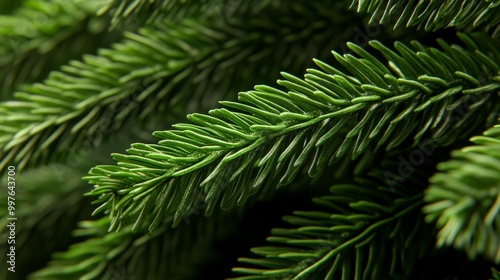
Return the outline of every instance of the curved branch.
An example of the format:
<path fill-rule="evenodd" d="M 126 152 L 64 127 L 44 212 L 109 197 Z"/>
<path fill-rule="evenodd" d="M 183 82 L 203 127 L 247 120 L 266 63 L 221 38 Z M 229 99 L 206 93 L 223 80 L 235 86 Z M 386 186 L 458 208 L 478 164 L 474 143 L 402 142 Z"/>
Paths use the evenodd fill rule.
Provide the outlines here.
<path fill-rule="evenodd" d="M 343 72 L 320 61 L 315 61 L 324 70 L 309 69 L 303 80 L 284 73 L 285 80 L 279 80 L 279 84 L 287 88 L 288 92 L 266 86 L 257 86 L 254 91 L 240 93 L 238 102 L 222 102 L 225 108 L 210 110 L 210 115 L 194 114 L 187 116 L 191 123 L 174 125 L 175 130 L 154 132 L 160 140 L 158 144 L 132 144 L 127 155 L 113 154 L 118 166 L 100 166 L 93 168 L 85 179 L 97 187 L 88 195 L 97 195 L 102 206 L 96 212 L 104 211 L 110 215 L 113 221 L 111 229 L 117 229 L 135 219 L 136 229 L 140 228 L 146 217 L 156 217 L 150 225 L 150 231 L 164 217 L 175 212 L 174 227 L 193 205 L 193 194 L 200 190 L 206 194 L 208 216 L 219 202 L 224 209 L 243 204 L 252 195 L 271 186 L 283 186 L 292 181 L 300 171 L 307 168 L 310 176 L 318 174 L 325 166 L 343 158 L 355 159 L 368 149 L 393 149 L 404 143 L 413 146 L 426 136 L 445 146 L 449 140 L 465 136 L 499 109 L 494 101 L 499 85 L 500 54 L 488 36 L 477 35 L 475 39 L 461 35 L 469 49 L 442 44 L 444 51 L 431 48 L 427 49 L 414 42 L 417 51 L 397 42 L 398 54 L 375 41 L 370 43 L 388 59 L 391 70 L 364 50 L 354 45 L 349 45 L 361 58 L 333 53 L 336 58 L 349 71 Z M 160 201 L 156 200 L 163 193 L 170 193 Z M 153 208 L 158 203 L 166 206 L 161 209 Z"/>

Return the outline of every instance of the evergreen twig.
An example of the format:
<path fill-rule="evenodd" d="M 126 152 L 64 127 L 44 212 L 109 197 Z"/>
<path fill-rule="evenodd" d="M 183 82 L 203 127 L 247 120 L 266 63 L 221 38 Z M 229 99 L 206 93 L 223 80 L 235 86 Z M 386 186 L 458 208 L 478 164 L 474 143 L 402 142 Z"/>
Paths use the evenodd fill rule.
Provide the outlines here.
<path fill-rule="evenodd" d="M 219 202 L 224 210 L 243 204 L 251 195 L 268 188 L 286 185 L 294 179 L 301 169 L 307 168 L 310 176 L 318 174 L 325 166 L 345 157 L 355 159 L 368 149 L 393 149 L 405 141 L 412 147 L 426 134 L 444 144 L 470 133 L 498 110 L 496 91 L 500 88 L 499 73 L 500 52 L 494 46 L 499 42 L 477 33 L 475 39 L 461 34 L 461 38 L 468 47 L 450 46 L 440 40 L 443 51 L 424 47 L 414 41 L 414 50 L 400 43 L 395 43 L 398 54 L 375 41 L 370 44 L 389 60 L 390 70 L 366 51 L 351 43 L 350 48 L 360 56 L 334 54 L 337 59 L 348 70 L 344 72 L 320 61 L 316 61 L 322 70 L 310 69 L 303 80 L 284 73 L 285 80 L 278 81 L 289 93 L 266 86 L 257 86 L 254 91 L 239 93 L 239 102 L 221 102 L 226 108 L 211 110 L 210 115 L 192 114 L 187 117 L 192 123 L 175 124 L 175 130 L 154 132 L 160 140 L 158 144 L 133 143 L 127 155 L 113 154 L 118 166 L 96 166 L 85 179 L 97 186 L 89 195 L 98 196 L 99 206 L 95 213 L 104 212 L 109 214 L 112 220 L 111 230 L 116 230 L 134 220 L 134 230 L 138 230 L 148 218 L 155 217 L 148 225 L 151 231 L 166 217 L 175 213 L 174 226 L 178 224 L 184 215 L 192 206 L 194 193 L 201 189 L 206 195 L 207 209 L 205 214 L 209 216 Z M 460 119 L 455 115 L 460 110 L 462 115 Z"/>

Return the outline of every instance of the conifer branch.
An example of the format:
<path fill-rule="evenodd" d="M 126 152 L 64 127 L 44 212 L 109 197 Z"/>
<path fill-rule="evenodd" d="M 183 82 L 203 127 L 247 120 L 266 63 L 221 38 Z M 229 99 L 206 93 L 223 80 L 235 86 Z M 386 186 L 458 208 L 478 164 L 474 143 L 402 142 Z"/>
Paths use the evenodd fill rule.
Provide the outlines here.
<path fill-rule="evenodd" d="M 427 214 L 426 221 L 435 223 L 439 231 L 437 237 L 437 247 L 450 246 L 450 245 L 467 253 L 470 259 L 474 259 L 478 256 L 482 256 L 500 265 L 500 123 L 492 128 L 486 130 L 482 136 L 476 136 L 470 139 L 476 145 L 463 148 L 452 153 L 452 159 L 438 165 L 439 172 L 430 178 L 431 185 L 425 194 L 426 205 L 423 211 Z"/>
<path fill-rule="evenodd" d="M 54 0 L 46 1 L 28 0 L 11 15 L 0 15 L 0 80 L 3 81 L 0 94 L 0 100 L 10 99 L 12 92 L 22 83 L 30 83 L 40 81 L 51 70 L 55 69 L 70 60 L 77 58 L 84 53 L 92 53 L 99 47 L 105 46 L 117 38 L 117 33 L 106 33 L 106 27 L 109 20 L 106 16 L 100 18 L 94 15 L 98 7 L 94 1 L 66 1 Z"/>
<path fill-rule="evenodd" d="M 371 16 L 369 23 L 376 23 L 384 24 L 391 20 L 395 21 L 395 28 L 402 26 L 416 26 L 423 28 L 427 31 L 435 31 L 442 28 L 452 27 L 465 28 L 470 26 L 475 28 L 484 26 L 487 29 L 492 29 L 498 32 L 500 21 L 500 1 L 496 0 L 475 0 L 453 1 L 429 1 L 423 0 L 401 1 L 392 1 L 386 0 L 382 1 L 368 0 L 352 0 L 351 7 L 357 6 L 357 12 L 368 12 Z"/>
<path fill-rule="evenodd" d="M 180 106 L 194 110 L 213 106 L 217 100 L 226 98 L 228 92 L 235 91 L 262 81 L 263 73 L 277 72 L 278 63 L 261 67 L 261 61 L 280 61 L 281 66 L 292 70 L 301 67 L 318 49 L 314 45 L 320 42 L 334 41 L 324 46 L 325 50 L 342 40 L 342 36 L 334 36 L 338 30 L 329 26 L 333 22 L 339 25 L 351 19 L 340 16 L 333 21 L 324 13 L 321 17 L 315 12 L 317 7 L 297 2 L 293 5 L 269 9 L 251 21 L 235 20 L 231 22 L 186 19 L 181 22 L 170 22 L 143 28 L 137 33 L 126 33 L 124 43 L 115 45 L 113 49 L 101 50 L 98 56 L 86 55 L 82 61 L 74 61 L 63 67 L 61 72 L 52 72 L 44 83 L 28 86 L 16 94 L 18 100 L 0 103 L 0 148 L 0 171 L 10 162 L 18 164 L 19 169 L 29 166 L 36 166 L 66 155 L 70 147 L 76 150 L 85 138 L 92 141 L 101 130 L 110 132 L 120 129 L 125 121 L 136 118 L 146 123 L 157 123 L 176 114 L 174 109 Z M 287 10 L 287 16 L 276 20 L 276 13 Z M 303 17 L 303 21 L 292 20 Z M 286 59 L 293 56 L 296 60 Z"/>
<path fill-rule="evenodd" d="M 208 1 L 204 0 L 195 1 L 163 0 L 108 0 L 106 4 L 101 7 L 97 12 L 98 15 L 110 14 L 112 15 L 111 24 L 109 28 L 112 29 L 124 23 L 125 20 L 130 21 L 134 21 L 138 23 L 145 23 L 150 24 L 157 20 L 161 20 L 186 17 L 201 11 Z M 206 14 L 210 14 L 209 10 Z"/>
<path fill-rule="evenodd" d="M 499 42 L 480 33 L 471 37 L 461 34 L 461 38 L 468 47 L 450 46 L 440 40 L 443 51 L 413 43 L 413 49 L 400 43 L 395 44 L 397 53 L 374 40 L 370 44 L 384 55 L 389 64 L 389 68 L 366 51 L 353 44 L 348 45 L 360 58 L 334 53 L 335 58 L 348 70 L 343 71 L 316 60 L 321 70 L 309 69 L 303 80 L 283 72 L 284 79 L 277 82 L 290 91 L 288 92 L 266 86 L 256 86 L 254 91 L 239 93 L 239 102 L 222 102 L 225 108 L 210 110 L 210 115 L 194 114 L 187 116 L 191 123 L 174 125 L 175 130 L 154 132 L 160 140 L 158 144 L 133 144 L 126 155 L 113 153 L 113 158 L 118 161 L 118 166 L 96 166 L 85 179 L 97 186 L 89 195 L 99 196 L 98 202 L 102 205 L 95 211 L 108 213 L 112 220 L 111 231 L 133 222 L 136 231 L 150 218 L 154 221 L 146 223 L 152 231 L 164 218 L 175 213 L 174 226 L 180 223 L 184 214 L 192 208 L 194 194 L 200 189 L 206 196 L 206 215 L 210 215 L 219 202 L 224 210 L 243 204 L 252 195 L 272 187 L 283 186 L 292 181 L 301 170 L 307 169 L 310 176 L 318 174 L 325 166 L 343 158 L 355 159 L 368 149 L 393 149 L 404 143 L 412 147 L 425 136 L 444 144 L 468 134 L 498 111 L 497 92 L 500 87 L 500 52 L 495 46 Z"/>
<path fill-rule="evenodd" d="M 270 244 L 264 247 L 255 247 L 250 250 L 260 258 L 240 258 L 239 262 L 245 267 L 234 267 L 233 272 L 243 275 L 232 279 L 375 279 L 392 279 L 397 276 L 403 277 L 411 275 L 417 260 L 429 253 L 428 249 L 432 248 L 432 237 L 424 234 L 427 229 L 419 210 L 422 203 L 422 194 L 417 192 L 408 192 L 407 188 L 399 187 L 397 191 L 392 191 L 389 187 L 377 184 L 375 180 L 359 179 L 356 184 L 336 185 L 330 189 L 330 195 L 312 199 L 318 207 L 313 211 L 295 211 L 292 216 L 286 216 L 282 218 L 296 228 L 276 228 L 272 230 L 271 236 L 266 239 Z"/>
<path fill-rule="evenodd" d="M 235 229 L 241 217 L 240 213 L 220 213 L 211 219 L 193 216 L 189 218 L 191 223 L 174 230 L 164 224 L 151 233 L 138 232 L 134 234 L 129 227 L 120 232 L 107 232 L 110 224 L 109 218 L 105 217 L 95 221 L 81 221 L 79 227 L 73 234 L 86 240 L 73 245 L 65 252 L 56 253 L 50 264 L 45 268 L 30 275 L 30 279 L 114 279 L 114 275 L 122 271 L 136 279 L 194 279 L 199 276 L 194 268 L 212 255 L 214 242 L 224 238 Z M 228 219 L 232 221 L 231 225 L 227 224 Z"/>
<path fill-rule="evenodd" d="M 230 18 L 236 14 L 249 16 L 258 14 L 267 6 L 281 6 L 284 1 L 280 0 L 254 0 L 250 1 L 234 0 L 191 0 L 189 1 L 171 0 L 110 0 L 97 13 L 101 15 L 106 14 L 112 14 L 111 29 L 115 28 L 127 21 L 150 24 L 156 21 L 161 21 L 179 19 L 196 15 L 198 18 L 203 17 L 211 17 L 216 16 L 220 20 Z"/>

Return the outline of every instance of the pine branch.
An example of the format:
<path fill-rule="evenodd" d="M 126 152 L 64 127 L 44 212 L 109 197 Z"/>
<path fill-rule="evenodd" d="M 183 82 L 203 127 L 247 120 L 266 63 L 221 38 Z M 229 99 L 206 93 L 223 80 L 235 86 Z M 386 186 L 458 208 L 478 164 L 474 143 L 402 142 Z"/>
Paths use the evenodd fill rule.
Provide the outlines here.
<path fill-rule="evenodd" d="M 0 100 L 5 100 L 10 98 L 13 90 L 17 88 L 21 83 L 29 83 L 41 80 L 51 70 L 55 69 L 69 60 L 79 57 L 83 53 L 91 53 L 100 46 L 105 46 L 116 38 L 117 34 L 106 32 L 105 28 L 109 19 L 105 17 L 100 18 L 93 16 L 98 7 L 91 1 L 61 1 L 57 0 L 45 1 L 29 0 L 12 15 L 0 15 L 0 78 L 3 82 L 0 95 Z"/>
<path fill-rule="evenodd" d="M 278 81 L 289 93 L 266 86 L 257 86 L 254 91 L 239 93 L 239 102 L 222 102 L 225 108 L 210 111 L 210 115 L 194 114 L 187 116 L 191 123 L 174 125 L 175 130 L 154 132 L 160 140 L 158 144 L 132 144 L 127 155 L 113 154 L 113 158 L 118 161 L 118 166 L 96 166 L 85 179 L 96 186 L 90 195 L 99 196 L 97 203 L 102 204 L 94 213 L 107 212 L 112 220 L 111 230 L 116 230 L 132 221 L 136 230 L 142 227 L 147 217 L 152 219 L 148 230 L 152 230 L 166 217 L 175 213 L 174 226 L 178 225 L 183 215 L 192 208 L 194 193 L 201 189 L 206 196 L 206 215 L 210 215 L 219 201 L 223 210 L 244 204 L 249 197 L 270 187 L 278 187 L 290 183 L 301 170 L 307 169 L 310 176 L 318 174 L 325 166 L 343 158 L 355 159 L 368 149 L 393 149 L 401 144 L 413 146 L 426 136 L 442 145 L 468 134 L 498 109 L 496 92 L 500 86 L 499 68 L 500 53 L 496 48 L 498 41 L 478 33 L 475 38 L 459 35 L 468 47 L 450 46 L 440 41 L 443 51 L 424 47 L 414 41 L 414 50 L 400 43 L 395 43 L 398 54 L 375 41 L 370 44 L 387 58 L 391 71 L 367 52 L 352 43 L 348 46 L 362 58 L 334 53 L 337 60 L 349 70 L 344 72 L 320 61 L 316 61 L 322 70 L 310 69 L 303 80 L 284 73 L 285 80 Z"/>
<path fill-rule="evenodd" d="M 110 1 L 97 12 L 101 15 L 108 13 L 113 15 L 110 28 L 113 29 L 127 21 L 134 21 L 140 23 L 151 24 L 156 21 L 160 21 L 185 18 L 195 15 L 199 17 L 205 17 L 218 16 L 222 19 L 237 14 L 243 14 L 250 13 L 255 15 L 262 11 L 266 6 L 271 5 L 280 6 L 282 1 L 260 0 L 247 1 L 237 0 L 198 0 L 194 1 L 168 0 L 108 0 Z"/>
<path fill-rule="evenodd" d="M 424 209 L 427 214 L 426 221 L 434 222 L 439 229 L 436 246 L 440 247 L 453 245 L 453 247 L 466 251 L 470 259 L 482 256 L 500 265 L 500 131 L 500 124 L 485 131 L 483 136 L 477 136 L 470 139 L 475 145 L 452 152 L 453 159 L 438 165 L 439 172 L 430 178 L 431 185 L 424 196 L 427 204 Z"/>
<path fill-rule="evenodd" d="M 99 56 L 84 56 L 84 62 L 74 61 L 62 68 L 62 72 L 53 72 L 44 83 L 25 87 L 23 92 L 17 92 L 16 97 L 21 101 L 11 101 L 0 104 L 0 146 L 4 148 L 0 153 L 0 170 L 4 170 L 9 161 L 17 164 L 19 169 L 29 166 L 34 166 L 66 156 L 68 151 L 79 148 L 86 139 L 90 143 L 103 131 L 112 132 L 121 128 L 126 120 L 135 119 L 153 125 L 166 117 L 175 116 L 177 108 L 181 107 L 193 110 L 214 105 L 216 101 L 227 97 L 227 93 L 263 81 L 262 76 L 269 77 L 268 73 L 277 72 L 278 63 L 267 63 L 262 67 L 262 62 L 276 61 L 294 71 L 319 50 L 314 46 L 321 42 L 326 50 L 346 37 L 334 36 L 339 30 L 328 26 L 333 23 L 340 28 L 353 19 L 342 15 L 332 21 L 330 13 L 317 12 L 324 5 L 296 4 L 269 9 L 253 20 L 234 20 L 230 23 L 215 21 L 185 19 L 181 22 L 171 22 L 140 29 L 139 34 L 127 33 L 125 41 L 110 50 L 101 50 Z M 288 16 L 277 18 L 277 14 L 285 10 Z"/>
<path fill-rule="evenodd" d="M 397 1 L 353 0 L 351 6 L 352 7 L 357 5 L 357 12 L 368 12 L 371 16 L 369 24 L 377 22 L 383 25 L 393 19 L 393 17 L 397 18 L 394 28 L 404 25 L 407 27 L 414 26 L 423 27 L 427 31 L 435 31 L 442 28 L 452 27 L 465 28 L 470 26 L 474 28 L 483 27 L 487 29 L 495 29 L 495 34 L 498 30 L 500 21 L 500 1 L 496 0 L 476 0 L 454 1 L 426 1 L 422 0 L 402 1 Z"/>
<path fill-rule="evenodd" d="M 151 0 L 110 0 L 96 13 L 100 15 L 112 14 L 111 24 L 109 28 L 113 29 L 127 21 L 134 21 L 138 23 L 145 23 L 150 24 L 157 20 L 163 20 L 167 18 L 180 18 L 192 15 L 202 11 L 202 8 L 206 6 L 207 0 L 191 1 Z M 185 3 L 190 1 L 190 4 Z"/>
<path fill-rule="evenodd" d="M 183 224 L 174 230 L 169 227 L 167 221 L 152 233 L 148 234 L 144 232 L 131 232 L 131 225 L 118 233 L 107 231 L 111 223 L 107 217 L 94 221 L 85 221 L 80 223 L 80 228 L 74 231 L 74 237 L 86 240 L 76 243 L 64 252 L 54 254 L 52 260 L 48 266 L 32 274 L 30 279 L 77 279 L 113 279 L 118 278 L 119 274 L 131 276 L 135 279 L 198 279 L 197 270 L 192 268 L 204 264 L 209 258 L 214 262 L 216 253 L 220 253 L 214 244 L 219 241 L 227 239 L 228 235 L 234 235 L 234 231 L 240 226 L 243 219 L 243 213 L 255 205 L 247 204 L 245 208 L 240 208 L 236 211 L 227 212 L 221 211 L 216 213 L 209 219 L 202 216 L 205 205 L 203 198 L 203 193 L 199 193 L 200 197 L 194 208 L 183 217 Z M 79 176 L 71 176 L 64 168 L 61 172 L 70 177 L 79 178 Z M 103 151 L 97 151 L 91 155 L 107 154 Z M 38 217 L 35 213 L 31 213 L 34 219 Z M 51 187 L 57 184 L 44 184 Z M 76 210 L 72 208 L 65 211 Z M 300 187 L 298 182 L 295 186 Z"/>
<path fill-rule="evenodd" d="M 392 279 L 396 276 L 408 276 L 412 274 L 416 261 L 429 254 L 428 249 L 432 248 L 432 236 L 429 235 L 422 217 L 419 212 L 422 201 L 421 193 L 408 191 L 402 187 L 395 191 L 388 187 L 379 185 L 372 179 L 358 180 L 357 184 L 335 185 L 330 189 L 331 195 L 313 199 L 318 208 L 313 211 L 295 211 L 292 216 L 285 216 L 283 219 L 296 227 L 287 229 L 275 228 L 267 239 L 270 244 L 264 247 L 257 247 L 250 250 L 261 258 L 240 258 L 239 262 L 246 266 L 233 268 L 233 272 L 244 275 L 234 279 Z"/>
<path fill-rule="evenodd" d="M 74 232 L 74 235 L 87 239 L 73 245 L 65 252 L 55 254 L 52 262 L 45 268 L 32 274 L 30 279 L 114 279 L 115 275 L 121 273 L 135 277 L 134 279 L 196 279 L 200 276 L 194 268 L 212 255 L 214 242 L 223 238 L 236 228 L 241 217 L 240 213 L 221 213 L 210 219 L 193 216 L 189 217 L 190 223 L 174 230 L 164 224 L 151 233 L 133 233 L 129 227 L 120 232 L 107 232 L 110 222 L 107 216 L 96 221 L 85 221 L 80 223 L 80 228 Z M 232 221 L 231 226 L 227 224 L 228 219 Z"/>

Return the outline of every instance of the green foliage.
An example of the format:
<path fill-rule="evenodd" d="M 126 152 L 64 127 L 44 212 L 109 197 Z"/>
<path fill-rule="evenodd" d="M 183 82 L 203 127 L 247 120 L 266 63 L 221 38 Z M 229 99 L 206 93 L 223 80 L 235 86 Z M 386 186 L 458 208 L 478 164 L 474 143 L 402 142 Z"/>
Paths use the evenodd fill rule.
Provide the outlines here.
<path fill-rule="evenodd" d="M 413 26 L 423 27 L 428 31 L 435 31 L 442 28 L 451 27 L 465 28 L 469 26 L 475 28 L 484 26 L 488 30 L 493 30 L 497 32 L 500 25 L 500 1 L 496 0 L 476 0 L 454 1 L 427 1 L 423 0 L 397 1 L 354 0 L 351 6 L 357 6 L 357 12 L 367 12 L 371 14 L 370 23 L 377 22 L 384 25 L 396 16 L 397 20 L 394 27 L 406 25 L 406 27 Z"/>
<path fill-rule="evenodd" d="M 500 251 L 500 49 L 500 2 L 496 0 L 437 1 L 217 0 L 67 0 L 29 0 L 0 3 L 0 172 L 4 185 L 7 166 L 16 166 L 16 257 L 18 273 L 10 273 L 5 267 L 7 254 L 0 255 L 0 279 L 13 279 L 228 279 L 499 279 Z M 0 244 L 7 238 L 7 192 L 0 191 Z M 267 247 L 253 247 L 254 256 L 237 259 L 266 236 L 272 227 Z M 283 217 L 293 227 L 281 226 L 276 218 Z M 217 268 L 228 272 L 206 273 Z"/>
<path fill-rule="evenodd" d="M 85 53 L 92 53 L 96 48 L 115 38 L 118 34 L 104 33 L 106 27 L 109 21 L 106 17 L 99 18 L 94 15 L 98 7 L 94 1 L 81 1 L 83 2 L 53 0 L 47 1 L 28 0 L 11 15 L 0 15 L 0 79 L 3 80 L 0 95 L 0 100 L 8 99 L 14 89 L 22 83 L 29 83 L 36 82 L 44 78 L 50 70 L 56 69 L 70 59 L 74 59 Z"/>
<path fill-rule="evenodd" d="M 111 279 L 122 273 L 138 279 L 193 279 L 200 276 L 193 268 L 214 255 L 213 242 L 225 238 L 235 227 L 238 222 L 237 215 L 233 214 L 222 213 L 209 219 L 190 219 L 194 223 L 185 224 L 174 231 L 168 225 L 163 225 L 150 233 L 133 233 L 130 227 L 118 232 L 109 233 L 107 229 L 110 222 L 107 216 L 96 221 L 83 221 L 73 235 L 84 238 L 85 241 L 74 244 L 65 252 L 54 254 L 54 259 L 48 267 L 31 275 L 31 279 Z M 231 218 L 235 226 L 229 226 L 224 222 Z"/>
<path fill-rule="evenodd" d="M 272 236 L 267 238 L 270 246 L 253 248 L 251 252 L 265 258 L 240 258 L 239 262 L 258 267 L 233 267 L 234 272 L 246 275 L 235 279 L 388 279 L 397 275 L 411 275 L 417 260 L 424 257 L 432 246 L 432 237 L 425 234 L 426 226 L 419 212 L 422 201 L 422 194 L 415 191 L 408 191 L 400 185 L 395 192 L 391 187 L 375 184 L 373 178 L 365 180 L 359 179 L 357 184 L 336 185 L 330 188 L 330 195 L 313 199 L 318 208 L 313 211 L 295 211 L 293 216 L 284 216 L 284 220 L 297 227 L 290 229 L 277 228 L 272 230 Z"/>
<path fill-rule="evenodd" d="M 169 18 L 182 17 L 188 15 L 194 11 L 199 13 L 208 1 L 201 0 L 195 5 L 190 5 L 185 2 L 191 2 L 190 4 L 194 3 L 194 1 L 186 1 L 148 0 L 109 0 L 107 4 L 103 6 L 98 12 L 98 14 L 104 14 L 109 13 L 113 14 L 111 22 L 111 28 L 114 28 L 125 21 L 125 20 L 144 21 L 151 23 L 158 19 L 158 17 L 163 17 L 160 19 Z"/>
<path fill-rule="evenodd" d="M 309 49 L 312 45 L 336 34 L 336 29 L 328 28 L 329 14 L 318 18 L 315 7 L 298 3 L 294 5 L 268 9 L 254 21 L 235 20 L 228 23 L 213 19 L 209 20 L 190 18 L 177 22 L 171 21 L 142 28 L 136 33 L 125 33 L 125 40 L 111 49 L 101 49 L 98 55 L 85 55 L 82 61 L 72 61 L 56 72 L 52 72 L 44 83 L 30 85 L 15 94 L 18 100 L 0 103 L 0 143 L 2 147 L 0 169 L 4 169 L 9 162 L 18 163 L 18 169 L 35 166 L 67 156 L 70 147 L 79 148 L 88 138 L 92 141 L 104 131 L 111 132 L 121 129 L 124 123 L 134 118 L 153 127 L 161 125 L 166 117 L 176 116 L 176 108 L 188 106 L 193 111 L 213 106 L 218 100 L 228 97 L 228 92 L 269 80 L 251 79 L 255 72 L 267 73 L 280 71 L 278 65 L 296 73 L 316 49 Z M 293 22 L 298 13 L 311 20 L 307 22 Z M 288 10 L 286 17 L 275 20 L 276 13 L 284 9 Z M 331 41 L 327 39 L 328 46 L 338 43 L 343 37 L 337 37 Z M 273 60 L 277 63 L 262 67 L 260 63 Z M 342 17 L 336 20 L 340 24 L 347 22 L 348 17 Z M 299 55 L 299 59 L 287 61 L 287 56 Z M 288 30 L 282 30 L 284 25 L 289 26 Z M 213 81 L 207 86 L 207 80 Z M 210 98 L 205 97 L 208 91 Z"/>
<path fill-rule="evenodd" d="M 222 18 L 231 16 L 235 13 L 258 13 L 265 7 L 269 5 L 279 6 L 282 1 L 260 0 L 245 1 L 237 0 L 214 0 L 210 1 L 206 0 L 173 0 L 111 0 L 97 12 L 103 14 L 109 13 L 113 14 L 110 27 L 115 28 L 126 21 L 143 22 L 150 24 L 156 21 L 161 21 L 167 19 L 179 19 L 192 16 L 203 17 L 213 15 L 217 15 Z"/>
<path fill-rule="evenodd" d="M 175 213 L 174 226 L 178 224 L 194 202 L 194 194 L 200 190 L 206 195 L 206 216 L 210 214 L 219 202 L 224 210 L 243 204 L 252 195 L 271 186 L 278 187 L 290 183 L 303 167 L 307 167 L 310 177 L 320 173 L 323 168 L 343 157 L 357 158 L 369 148 L 391 150 L 406 140 L 414 139 L 408 144 L 415 146 L 422 137 L 429 135 L 439 143 L 447 143 L 468 132 L 490 115 L 476 110 L 481 107 L 495 107 L 496 89 L 500 88 L 498 73 L 500 53 L 492 47 L 497 42 L 480 35 L 475 39 L 461 35 L 468 48 L 441 44 L 444 51 L 424 47 L 414 41 L 415 50 L 396 42 L 399 55 L 375 41 L 370 44 L 382 53 L 390 63 L 391 71 L 366 51 L 354 45 L 349 45 L 361 58 L 350 55 L 341 56 L 335 53 L 336 59 L 349 71 L 345 73 L 320 61 L 316 61 L 322 71 L 310 68 L 303 81 L 284 72 L 285 80 L 277 81 L 290 92 L 264 86 L 257 86 L 254 91 L 239 94 L 239 102 L 221 102 L 226 108 L 211 110 L 210 115 L 194 114 L 187 116 L 192 123 L 174 125 L 175 130 L 154 132 L 155 136 L 162 140 L 157 144 L 133 144 L 127 155 L 112 154 L 119 166 L 100 166 L 93 168 L 85 179 L 97 186 L 90 195 L 99 195 L 100 206 L 95 213 L 105 211 L 112 219 L 111 231 L 118 229 L 130 219 L 135 220 L 134 230 L 139 230 L 147 217 L 156 217 L 148 226 L 151 231 L 160 223 L 163 217 Z M 463 112 L 462 118 L 455 118 L 459 109 Z M 487 61 L 487 67 L 481 67 L 482 61 Z"/>
<path fill-rule="evenodd" d="M 472 260 L 480 255 L 500 264 L 500 237 L 498 233 L 500 229 L 500 125 L 496 125 L 484 132 L 484 136 L 476 136 L 470 139 L 476 146 L 466 147 L 452 153 L 452 160 L 438 164 L 439 172 L 430 178 L 431 185 L 424 196 L 428 205 L 423 208 L 427 215 L 427 221 L 434 222 L 439 229 L 437 247 L 452 245 L 456 248 L 464 250 Z"/>

